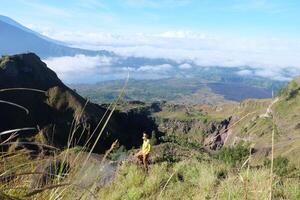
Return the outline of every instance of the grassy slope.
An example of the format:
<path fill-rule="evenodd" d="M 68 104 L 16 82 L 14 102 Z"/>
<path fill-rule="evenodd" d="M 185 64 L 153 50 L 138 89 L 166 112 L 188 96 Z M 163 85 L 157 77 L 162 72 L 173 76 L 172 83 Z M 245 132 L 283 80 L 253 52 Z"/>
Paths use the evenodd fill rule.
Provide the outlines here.
<path fill-rule="evenodd" d="M 289 157 L 295 164 L 300 164 L 300 160 L 297 155 L 300 151 L 300 128 L 299 124 L 300 120 L 300 116 L 299 112 L 300 108 L 300 94 L 298 94 L 300 86 L 300 82 L 299 78 L 291 82 L 287 87 L 283 89 L 278 97 L 278 101 L 272 105 L 275 125 L 275 155 L 283 155 Z M 232 129 L 232 134 L 227 141 L 227 145 L 230 145 L 238 141 L 244 141 L 249 143 L 260 151 L 256 154 L 258 158 L 267 155 L 269 150 L 271 147 L 271 135 L 273 127 L 272 118 L 272 114 L 265 115 L 268 108 L 273 100 L 267 99 L 265 100 L 247 100 L 233 107 L 233 115 L 236 121 L 240 121 Z M 258 161 L 262 161 L 259 158 Z"/>
<path fill-rule="evenodd" d="M 96 199 L 213 199 L 267 199 L 269 194 L 270 170 L 268 166 L 252 167 L 243 161 L 234 166 L 230 166 L 200 151 L 198 146 L 186 146 L 186 144 L 170 144 L 166 143 L 153 147 L 153 163 L 148 173 L 144 172 L 142 168 L 130 162 L 121 162 L 115 175 L 113 182 L 100 187 L 95 186 L 97 182 L 105 174 L 96 174 L 97 167 L 101 168 L 99 163 L 100 157 L 94 159 L 93 168 L 86 167 L 82 170 L 77 171 L 83 162 L 86 154 L 80 150 L 74 154 L 83 153 L 83 158 L 75 163 L 66 179 L 59 178 L 54 181 L 54 185 L 62 183 L 73 183 L 70 185 L 45 189 L 26 198 L 24 195 L 29 193 L 28 183 L 31 181 L 29 176 L 19 176 L 10 183 L 0 182 L 0 198 L 2 193 L 26 199 L 53 199 L 57 198 L 70 199 L 92 199 L 93 194 Z M 219 120 L 232 116 L 238 122 L 232 129 L 232 133 L 226 145 L 232 144 L 236 139 L 245 140 L 261 150 L 271 146 L 272 117 L 262 117 L 273 100 L 267 99 L 265 100 L 248 100 L 238 104 L 227 104 L 223 106 L 193 106 L 194 110 L 188 114 L 185 109 L 173 110 L 163 110 L 154 116 L 166 119 L 177 119 L 185 121 L 195 119 L 200 121 L 204 119 Z M 274 104 L 276 128 L 275 156 L 282 154 L 290 157 L 291 162 L 297 163 L 296 154 L 299 149 L 299 141 L 295 139 L 299 134 L 297 127 L 300 120 L 298 116 L 300 95 L 296 92 L 298 88 L 298 82 L 291 84 L 281 95 L 279 101 Z M 43 162 L 44 158 L 35 160 L 23 154 L 1 155 L 0 174 L 11 172 L 18 173 L 31 172 L 35 169 L 39 162 Z M 280 177 L 276 175 L 273 187 L 273 199 L 288 199 L 295 200 L 300 198 L 300 188 L 299 175 L 292 176 Z M 255 159 L 263 155 L 264 151 L 259 151 L 250 160 L 254 165 L 263 164 Z M 88 177 L 92 177 L 90 183 L 82 186 L 82 181 Z M 72 156 L 67 156 L 68 160 L 72 160 Z M 86 166 L 92 166 L 91 162 Z"/>
<path fill-rule="evenodd" d="M 124 162 L 120 165 L 115 173 L 114 180 L 110 183 L 99 186 L 99 181 L 106 176 L 107 171 L 102 171 L 101 158 L 95 155 L 91 161 L 83 168 L 81 167 L 86 155 L 84 152 L 70 150 L 66 160 L 72 161 L 79 154 L 81 154 L 69 173 L 68 177 L 64 179 L 56 178 L 53 183 L 48 184 L 56 187 L 52 188 L 47 186 L 33 194 L 26 196 L 30 191 L 28 188 L 30 181 L 30 176 L 26 175 L 20 176 L 12 181 L 8 184 L 0 184 L 0 190 L 7 195 L 18 197 L 22 199 L 55 199 L 60 198 L 68 200 L 75 199 L 87 199 L 132 200 L 147 199 L 151 200 L 158 199 L 167 200 L 180 199 L 213 199 L 217 200 L 222 199 L 267 199 L 269 194 L 269 182 L 270 178 L 269 173 L 270 169 L 268 167 L 254 168 L 248 168 L 240 163 L 234 167 L 228 165 L 218 160 L 207 157 L 205 154 L 197 153 L 190 157 L 188 153 L 185 156 L 181 155 L 181 159 L 177 161 L 173 162 L 166 160 L 157 161 L 151 165 L 149 172 L 147 173 L 139 166 L 130 162 Z M 300 198 L 300 184 L 298 179 L 292 178 L 281 178 L 276 175 L 273 190 L 273 198 L 295 200 Z M 33 170 L 39 164 L 34 162 L 23 154 L 5 162 L 13 164 L 15 167 L 22 163 L 29 163 L 22 168 L 18 168 L 18 173 L 27 172 Z M 154 152 L 161 147 L 158 146 L 154 148 Z M 57 186 L 65 183 L 69 184 L 65 186 Z M 65 152 L 57 156 L 60 158 Z M 42 163 L 42 158 L 37 160 Z M 5 168 L 10 167 L 6 165 Z"/>
<path fill-rule="evenodd" d="M 300 78 L 297 78 L 290 83 L 287 87 L 283 89 L 280 100 L 274 105 L 275 115 L 275 119 L 278 131 L 279 137 L 281 137 L 283 141 L 279 141 L 277 148 L 279 153 L 287 156 L 300 163 L 300 158 L 297 156 L 300 152 L 300 125 L 299 127 L 300 120 L 300 116 L 299 112 L 300 108 L 300 96 L 299 92 L 300 86 Z"/>
<path fill-rule="evenodd" d="M 251 99 L 238 103 L 230 103 L 217 106 L 202 105 L 188 106 L 178 106 L 173 107 L 163 106 L 162 111 L 153 114 L 153 117 L 162 121 L 168 120 L 178 122 L 191 122 L 194 120 L 201 122 L 204 124 L 213 121 L 220 121 L 229 117 L 232 116 L 235 122 L 233 127 L 231 127 L 231 132 L 225 144 L 229 146 L 242 142 L 248 143 L 258 151 L 255 155 L 256 159 L 253 160 L 253 164 L 262 164 L 265 157 L 270 155 L 271 141 L 271 135 L 273 126 L 271 113 L 266 114 L 268 109 L 272 103 L 273 99 Z M 297 90 L 297 85 L 299 84 L 296 79 L 296 83 L 292 83 L 287 87 L 287 91 L 279 96 L 279 100 L 275 103 L 271 107 L 274 112 L 275 130 L 275 156 L 282 155 L 289 157 L 294 163 L 300 163 L 300 159 L 295 156 L 300 150 L 300 131 L 299 126 L 300 120 L 300 116 L 299 112 L 300 108 L 300 95 L 294 94 L 293 98 L 287 99 L 288 95 L 293 91 Z M 197 138 L 198 142 L 200 137 L 201 139 L 199 131 L 194 134 L 185 135 L 187 137 L 180 137 L 184 140 L 188 138 Z"/>
<path fill-rule="evenodd" d="M 230 103 L 219 106 L 198 105 L 188 107 L 191 112 L 189 114 L 186 109 L 168 110 L 163 110 L 154 116 L 165 119 L 175 119 L 185 121 L 196 119 L 201 121 L 205 120 L 212 121 L 214 120 L 219 121 L 232 116 L 235 122 L 233 127 L 231 127 L 231 134 L 226 141 L 226 145 L 229 146 L 240 142 L 244 142 L 249 144 L 253 147 L 258 150 L 253 160 L 253 164 L 262 164 L 265 157 L 270 155 L 271 141 L 271 137 L 273 126 L 272 114 L 267 112 L 269 106 L 273 111 L 275 126 L 275 156 L 283 155 L 288 157 L 294 164 L 300 164 L 300 160 L 297 155 L 300 153 L 300 116 L 299 112 L 300 108 L 300 94 L 297 93 L 300 89 L 300 77 L 291 82 L 286 88 L 281 91 L 277 101 L 273 104 L 274 99 L 263 99 L 259 100 L 255 99 L 246 100 L 240 103 Z"/>

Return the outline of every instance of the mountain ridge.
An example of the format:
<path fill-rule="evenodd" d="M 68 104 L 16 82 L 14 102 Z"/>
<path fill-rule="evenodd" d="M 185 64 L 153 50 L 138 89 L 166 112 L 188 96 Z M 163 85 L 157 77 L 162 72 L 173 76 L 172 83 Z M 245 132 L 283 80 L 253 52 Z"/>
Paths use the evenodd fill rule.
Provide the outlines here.
<path fill-rule="evenodd" d="M 24 26 L 11 18 L 3 15 L 0 15 L 0 21 L 2 21 L 6 23 L 19 28 L 30 33 L 32 33 L 43 39 L 47 40 L 47 41 L 52 42 L 63 45 L 65 44 L 63 42 L 52 39 L 37 32 L 30 29 L 25 26 Z"/>
<path fill-rule="evenodd" d="M 77 145 L 84 145 L 91 133 L 96 133 L 89 139 L 94 142 L 102 127 L 104 122 L 102 122 L 97 126 L 102 117 L 107 118 L 106 112 L 107 108 L 90 102 L 65 85 L 57 76 L 53 71 L 47 68 L 46 64 L 41 61 L 39 57 L 32 53 L 10 56 L 5 56 L 0 59 L 0 107 L 1 111 L 0 116 L 0 132 L 27 127 L 31 127 L 35 130 L 20 132 L 20 135 L 15 142 L 21 141 L 44 143 L 48 145 L 52 145 L 58 148 L 64 148 L 67 144 L 69 131 L 74 131 L 74 140 L 77 140 Z M 140 145 L 140 140 L 138 140 L 143 131 L 156 129 L 154 123 L 144 115 L 138 113 L 136 114 L 129 112 L 115 112 L 111 117 L 103 135 L 96 146 L 95 151 L 102 152 L 108 149 L 115 140 L 119 140 L 120 143 L 128 148 Z M 42 150 L 35 145 L 25 148 Z M 22 147 L 16 145 L 6 150 L 8 150 Z M 9 139 L 9 135 L 5 135 L 1 140 Z M 73 130 L 74 122 L 77 129 Z M 25 107 L 28 113 L 24 112 Z"/>
<path fill-rule="evenodd" d="M 113 56 L 113 53 L 105 50 L 95 51 L 69 47 L 61 44 L 57 42 L 43 36 L 21 25 L 13 20 L 9 18 L 4 21 L 2 16 L 2 21 L 0 17 L 0 36 L 1 34 L 0 41 L 1 45 L 0 50 L 0 55 L 9 55 L 30 52 L 34 52 L 42 58 L 53 57 L 70 56 L 74 56 L 77 54 L 82 54 L 90 56 L 102 55 L 107 56 Z M 10 19 L 11 21 L 7 20 Z"/>

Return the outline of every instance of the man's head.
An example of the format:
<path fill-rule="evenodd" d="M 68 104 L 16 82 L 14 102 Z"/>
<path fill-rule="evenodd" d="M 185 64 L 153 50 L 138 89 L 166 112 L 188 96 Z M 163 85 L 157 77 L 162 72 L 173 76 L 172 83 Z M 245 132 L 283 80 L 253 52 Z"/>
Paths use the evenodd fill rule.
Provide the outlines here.
<path fill-rule="evenodd" d="M 148 134 L 144 132 L 143 135 L 142 139 L 144 140 L 149 139 L 149 138 Z"/>

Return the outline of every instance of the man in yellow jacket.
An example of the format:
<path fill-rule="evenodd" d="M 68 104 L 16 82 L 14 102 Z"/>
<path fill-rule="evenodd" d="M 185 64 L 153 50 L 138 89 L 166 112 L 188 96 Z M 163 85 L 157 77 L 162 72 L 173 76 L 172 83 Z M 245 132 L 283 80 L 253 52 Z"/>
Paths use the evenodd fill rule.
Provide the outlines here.
<path fill-rule="evenodd" d="M 143 138 L 142 136 L 143 142 L 142 148 L 136 155 L 136 156 L 139 160 L 144 166 L 145 170 L 149 171 L 148 170 L 149 159 L 149 155 L 151 148 L 151 146 L 148 134 L 144 133 L 143 134 Z"/>

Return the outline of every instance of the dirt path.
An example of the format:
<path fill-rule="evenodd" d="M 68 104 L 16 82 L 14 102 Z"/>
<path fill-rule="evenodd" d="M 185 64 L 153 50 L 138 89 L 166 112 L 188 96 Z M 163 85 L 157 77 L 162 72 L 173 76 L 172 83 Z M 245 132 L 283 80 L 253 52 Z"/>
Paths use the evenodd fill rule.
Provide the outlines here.
<path fill-rule="evenodd" d="M 264 118 L 272 117 L 270 115 L 272 112 L 272 107 L 279 99 L 277 96 L 270 104 L 267 109 L 265 113 L 259 116 L 262 117 L 266 117 Z"/>

